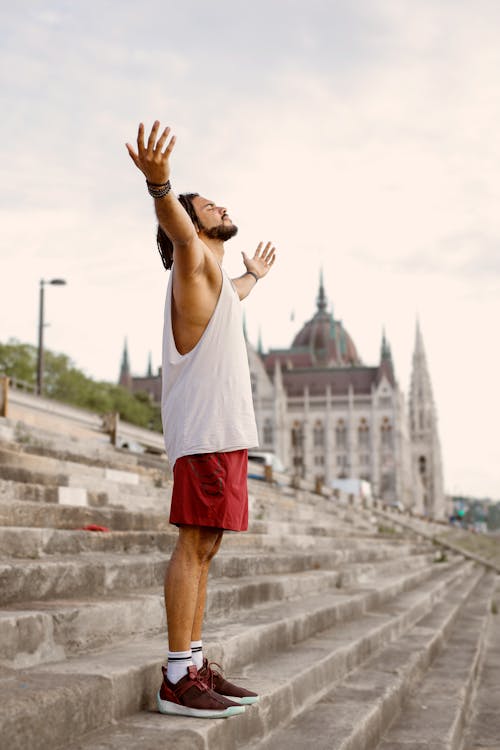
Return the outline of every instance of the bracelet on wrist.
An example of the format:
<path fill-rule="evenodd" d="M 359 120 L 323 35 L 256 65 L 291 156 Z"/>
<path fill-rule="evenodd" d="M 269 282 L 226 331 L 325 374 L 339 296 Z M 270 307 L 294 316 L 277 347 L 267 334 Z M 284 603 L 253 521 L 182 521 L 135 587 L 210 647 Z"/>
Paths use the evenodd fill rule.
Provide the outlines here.
<path fill-rule="evenodd" d="M 159 184 L 153 183 L 146 180 L 148 192 L 152 197 L 156 199 L 165 197 L 171 190 L 171 184 L 169 180 L 165 183 Z"/>
<path fill-rule="evenodd" d="M 258 282 L 259 278 L 254 272 L 247 270 L 246 273 L 254 277 L 255 281 Z"/>

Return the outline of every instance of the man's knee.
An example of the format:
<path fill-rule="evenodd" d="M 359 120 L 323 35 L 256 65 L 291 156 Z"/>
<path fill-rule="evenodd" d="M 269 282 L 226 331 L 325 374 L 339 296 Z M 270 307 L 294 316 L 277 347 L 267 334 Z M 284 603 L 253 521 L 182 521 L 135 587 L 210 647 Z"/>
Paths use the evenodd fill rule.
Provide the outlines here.
<path fill-rule="evenodd" d="M 200 563 L 209 562 L 219 549 L 223 532 L 217 529 L 212 529 L 204 527 L 190 527 L 186 526 L 179 529 L 179 544 L 182 550 L 190 556 L 196 557 Z"/>

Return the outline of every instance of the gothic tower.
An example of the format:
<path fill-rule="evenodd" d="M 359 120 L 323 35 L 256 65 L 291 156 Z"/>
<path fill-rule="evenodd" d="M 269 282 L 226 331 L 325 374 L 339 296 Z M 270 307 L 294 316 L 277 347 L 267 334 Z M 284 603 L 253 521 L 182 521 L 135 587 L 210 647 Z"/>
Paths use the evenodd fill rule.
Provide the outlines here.
<path fill-rule="evenodd" d="M 119 381 L 119 385 L 129 390 L 133 389 L 132 388 L 132 379 L 130 371 L 127 339 L 125 338 L 123 351 L 120 372 Z"/>
<path fill-rule="evenodd" d="M 410 435 L 412 450 L 413 474 L 422 498 L 422 509 L 425 515 L 434 518 L 443 518 L 445 514 L 445 501 L 443 487 L 442 463 L 436 411 L 433 397 L 431 381 L 428 369 L 421 330 L 417 321 L 415 344 L 413 358 L 409 401 L 410 423 Z"/>

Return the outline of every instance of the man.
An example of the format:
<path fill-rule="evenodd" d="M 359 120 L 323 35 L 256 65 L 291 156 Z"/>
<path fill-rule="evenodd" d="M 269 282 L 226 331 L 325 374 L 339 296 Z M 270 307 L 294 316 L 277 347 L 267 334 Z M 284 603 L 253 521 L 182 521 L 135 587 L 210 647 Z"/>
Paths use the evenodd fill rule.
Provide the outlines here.
<path fill-rule="evenodd" d="M 163 350 L 162 416 L 166 447 L 174 475 L 170 521 L 179 527 L 179 536 L 166 573 L 165 594 L 169 644 L 168 663 L 157 699 L 161 713 L 206 717 L 227 717 L 244 711 L 244 706 L 258 700 L 256 694 L 230 683 L 202 657 L 202 629 L 209 565 L 220 546 L 224 530 L 246 531 L 248 518 L 247 473 L 247 451 L 258 443 L 248 364 L 242 325 L 240 302 L 269 271 L 275 261 L 275 249 L 269 244 L 260 243 L 252 259 L 242 252 L 246 272 L 232 281 L 222 269 L 225 242 L 238 232 L 225 209 L 195 193 L 174 197 L 170 184 L 170 158 L 176 141 L 167 126 L 160 135 L 160 123 L 156 120 L 145 145 L 143 123 L 139 127 L 136 152 L 129 143 L 127 148 L 132 159 L 145 176 L 149 193 L 154 199 L 159 226 L 158 245 L 165 267 L 172 268 L 166 296 Z"/>

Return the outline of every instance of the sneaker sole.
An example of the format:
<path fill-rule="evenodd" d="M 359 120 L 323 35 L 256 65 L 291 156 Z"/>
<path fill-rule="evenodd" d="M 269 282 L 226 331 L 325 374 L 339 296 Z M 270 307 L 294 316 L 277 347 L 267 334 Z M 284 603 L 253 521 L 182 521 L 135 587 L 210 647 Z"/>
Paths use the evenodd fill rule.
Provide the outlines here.
<path fill-rule="evenodd" d="M 241 705 L 251 705 L 259 701 L 259 696 L 253 696 L 239 697 L 224 695 L 225 698 Z"/>
<path fill-rule="evenodd" d="M 244 713 L 246 708 L 242 705 L 236 706 L 232 706 L 220 711 L 214 710 L 190 708 L 185 706 L 168 701 L 162 700 L 158 692 L 157 701 L 158 711 L 163 714 L 171 715 L 186 716 L 197 718 L 205 718 L 209 719 L 216 718 L 228 718 L 232 716 Z"/>

